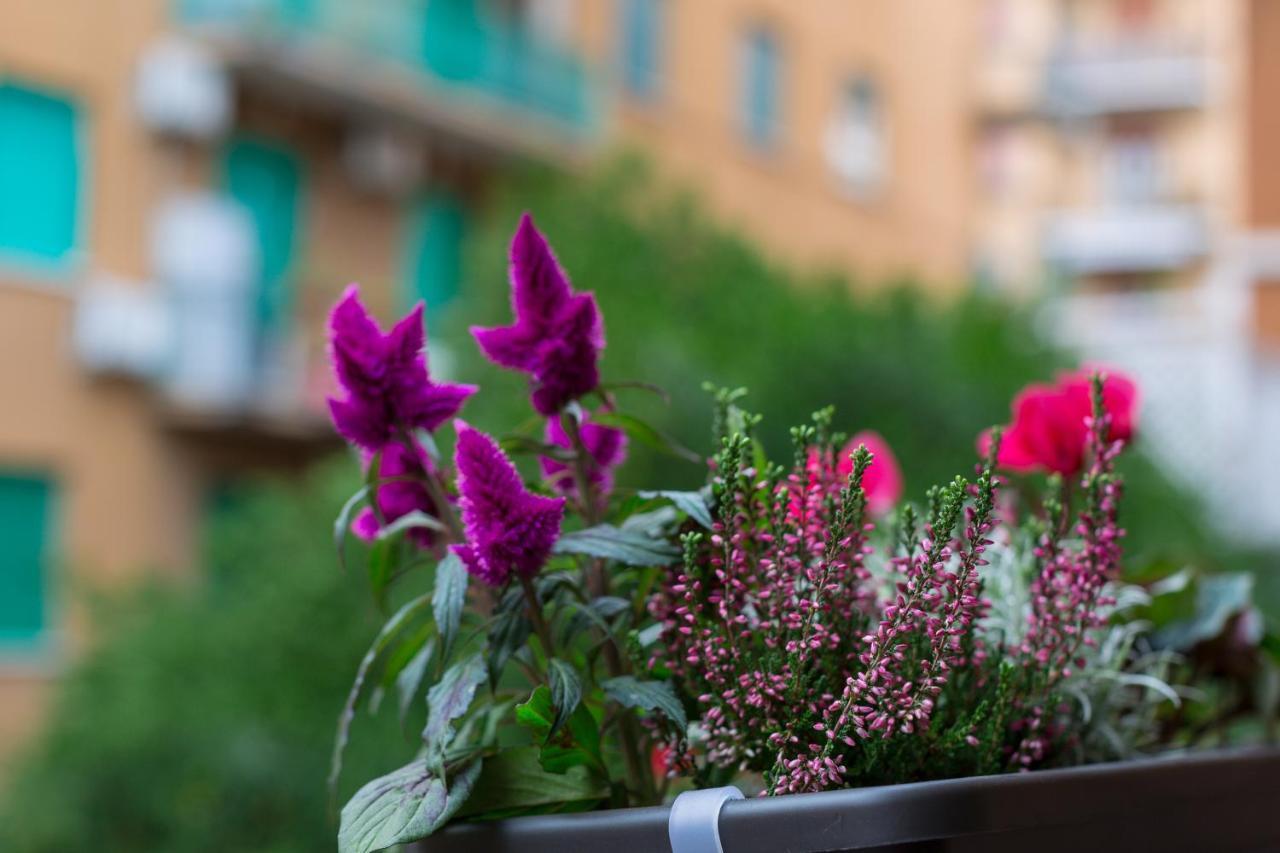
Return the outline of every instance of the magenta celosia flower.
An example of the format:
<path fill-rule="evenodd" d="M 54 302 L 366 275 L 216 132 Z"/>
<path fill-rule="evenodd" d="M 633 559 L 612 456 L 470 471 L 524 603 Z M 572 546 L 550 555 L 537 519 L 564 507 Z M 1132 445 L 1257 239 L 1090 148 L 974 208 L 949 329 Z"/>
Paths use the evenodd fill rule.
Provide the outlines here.
<path fill-rule="evenodd" d="M 1083 466 L 1088 435 L 1087 421 L 1091 411 L 1089 372 L 1063 374 L 1055 385 L 1032 384 L 1019 393 L 1012 406 L 1013 420 L 1005 432 L 997 461 L 1004 468 L 1017 471 L 1044 470 L 1070 476 L 1079 472 Z M 1111 421 L 1110 439 L 1127 442 L 1132 438 L 1136 417 L 1138 394 L 1135 383 L 1125 375 L 1110 371 L 1103 371 L 1106 375 L 1104 390 L 1104 404 Z M 990 437 L 985 432 L 979 439 L 979 451 L 985 455 Z"/>
<path fill-rule="evenodd" d="M 375 504 L 384 521 L 389 524 L 415 511 L 421 511 L 433 517 L 438 517 L 438 509 L 422 482 L 432 465 L 424 451 L 417 447 L 417 459 L 413 457 L 405 446 L 397 442 L 388 444 L 380 456 L 378 475 L 380 479 L 392 481 L 380 484 L 376 489 Z M 377 515 L 370 506 L 358 513 L 352 524 L 352 532 L 368 542 L 376 537 L 381 528 Z M 429 549 L 438 541 L 435 532 L 425 527 L 415 527 L 407 533 L 407 537 L 421 548 Z"/>
<path fill-rule="evenodd" d="M 529 373 L 532 381 L 532 404 L 538 412 L 549 417 L 559 412 L 567 403 L 595 389 L 599 385 L 598 358 L 604 345 L 603 324 L 592 293 L 575 293 L 545 239 L 526 212 L 522 217 L 511 245 L 509 274 L 512 288 L 512 307 L 517 321 L 511 326 L 488 328 L 473 327 L 471 331 L 485 356 L 500 366 Z"/>
<path fill-rule="evenodd" d="M 470 573 L 493 586 L 503 586 L 512 575 L 529 578 L 541 569 L 559 535 L 566 499 L 535 495 L 526 489 L 516 469 L 492 438 L 457 419 L 455 423 L 458 436 L 455 455 L 461 511 L 467 542 L 450 547 L 462 560 Z"/>
<path fill-rule="evenodd" d="M 476 388 L 468 385 L 433 383 L 429 377 L 424 353 L 425 337 L 421 302 L 388 332 L 384 333 L 359 300 L 358 285 L 350 285 L 330 315 L 330 353 L 337 378 L 347 397 L 327 400 L 335 427 L 344 438 L 373 453 L 386 447 L 399 430 L 433 430 L 456 414 Z"/>
<path fill-rule="evenodd" d="M 627 447 L 627 436 L 622 430 L 595 423 L 588 419 L 579 425 L 579 434 L 589 457 L 587 471 L 591 484 L 598 495 L 607 496 L 612 490 L 614 469 L 624 461 Z M 556 491 L 571 496 L 577 494 L 577 485 L 571 463 L 543 455 L 540 460 L 542 472 Z M 572 442 L 559 417 L 548 418 L 545 434 L 546 444 L 572 450 Z"/>

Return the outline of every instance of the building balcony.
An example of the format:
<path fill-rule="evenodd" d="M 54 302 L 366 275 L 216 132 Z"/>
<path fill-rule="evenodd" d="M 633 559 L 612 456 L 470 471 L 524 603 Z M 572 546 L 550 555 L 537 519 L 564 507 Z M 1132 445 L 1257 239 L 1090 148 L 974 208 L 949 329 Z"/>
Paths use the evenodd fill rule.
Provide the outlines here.
<path fill-rule="evenodd" d="M 1108 114 L 1192 109 L 1203 105 L 1206 92 L 1206 63 L 1203 54 L 1191 48 L 1171 48 L 1134 44 L 1123 44 L 1109 47 L 1084 47 L 1060 48 L 1048 62 L 1045 72 L 1044 91 L 1045 110 L 1049 113 L 1063 118 L 1096 116 Z"/>
<path fill-rule="evenodd" d="M 589 139 L 594 125 L 593 91 L 584 63 L 575 55 L 536 36 L 517 22 L 489 15 L 477 0 L 359 0 L 175 0 L 175 15 L 182 27 L 209 44 L 244 84 L 333 111 L 378 118 L 450 137 L 474 150 L 553 156 L 568 153 Z"/>
<path fill-rule="evenodd" d="M 1043 252 L 1045 260 L 1063 272 L 1074 275 L 1157 272 L 1181 269 L 1203 256 L 1207 248 L 1207 232 L 1201 211 L 1196 206 L 1167 204 L 1136 207 L 1101 208 L 1057 213 L 1049 219 L 1044 233 Z"/>

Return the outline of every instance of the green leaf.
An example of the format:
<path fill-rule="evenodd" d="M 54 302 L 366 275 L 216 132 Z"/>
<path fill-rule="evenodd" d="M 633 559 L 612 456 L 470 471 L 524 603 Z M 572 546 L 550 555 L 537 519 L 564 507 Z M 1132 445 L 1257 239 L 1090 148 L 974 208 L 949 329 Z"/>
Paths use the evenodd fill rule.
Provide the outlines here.
<path fill-rule="evenodd" d="M 352 686 L 340 715 L 332 754 L 328 785 L 331 796 L 335 795 L 337 782 L 341 772 L 343 755 L 349 738 L 350 725 L 354 718 L 356 708 L 369 672 L 377 658 L 410 619 L 430 603 L 430 597 L 425 595 L 407 602 L 387 621 L 362 659 Z"/>
<path fill-rule="evenodd" d="M 603 524 L 562 535 L 553 548 L 554 552 L 561 554 L 581 554 L 609 559 L 635 566 L 655 566 L 664 565 L 679 557 L 679 549 L 667 542 L 637 533 L 623 530 L 608 524 Z"/>
<path fill-rule="evenodd" d="M 398 706 L 400 724 L 404 725 L 407 714 L 419 690 L 434 652 L 435 640 L 429 640 L 400 671 L 396 677 L 396 685 L 399 699 Z"/>
<path fill-rule="evenodd" d="M 706 495 L 700 491 L 678 491 L 661 490 L 657 491 L 642 491 L 638 493 L 641 498 L 660 498 L 668 500 L 680 510 L 706 529 L 711 529 L 713 523 Z"/>
<path fill-rule="evenodd" d="M 451 549 L 437 566 L 433 599 L 433 611 L 441 643 L 441 658 L 446 662 L 461 624 L 461 616 L 464 605 L 467 586 L 469 576 L 460 558 Z"/>
<path fill-rule="evenodd" d="M 369 555 L 369 578 L 372 592 L 380 608 L 385 607 L 387 594 L 397 566 L 401 540 L 397 538 L 386 539 L 380 538 L 373 543 Z"/>
<path fill-rule="evenodd" d="M 673 438 L 646 422 L 634 416 L 615 411 L 597 411 L 591 415 L 591 422 L 624 430 L 629 437 L 658 451 L 696 463 L 701 463 L 705 461 L 700 455 L 682 445 Z"/>
<path fill-rule="evenodd" d="M 607 798 L 610 792 L 607 781 L 584 766 L 572 767 L 561 773 L 551 773 L 541 767 L 538 747 L 517 747 L 503 751 L 486 761 L 470 798 L 460 816 L 469 820 L 498 819 L 520 815 L 575 812 L 591 809 Z"/>
<path fill-rule="evenodd" d="M 481 773 L 481 762 L 475 759 L 453 774 L 448 783 L 433 773 L 426 760 L 417 760 L 362 787 L 342 809 L 338 839 L 339 853 L 371 853 L 427 837 L 446 823 L 468 799 Z"/>
<path fill-rule="evenodd" d="M 441 680 L 429 690 L 427 699 L 428 707 L 428 718 L 422 736 L 429 752 L 440 756 L 449 747 L 453 737 L 452 721 L 465 714 L 473 699 L 477 688 L 485 679 L 485 668 L 482 656 L 477 654 L 452 666 L 442 675 Z"/>
<path fill-rule="evenodd" d="M 515 708 L 517 722 L 530 731 L 536 743 L 540 745 L 539 760 L 542 767 L 549 772 L 562 773 L 573 767 L 586 766 L 603 773 L 605 769 L 600 750 L 600 736 L 598 722 L 585 705 L 579 704 L 563 729 L 553 733 L 556 710 L 549 690 L 544 684 L 535 689 L 527 702 Z"/>
<path fill-rule="evenodd" d="M 409 530 L 418 529 L 426 529 L 436 532 L 447 532 L 445 526 L 437 519 L 420 510 L 414 510 L 381 528 L 377 534 L 377 538 L 382 539 L 392 538 Z"/>
<path fill-rule="evenodd" d="M 687 718 L 683 707 L 670 684 L 663 681 L 642 681 L 630 676 L 619 676 L 606 681 L 601 685 L 609 698 L 625 707 L 641 708 L 662 713 L 682 732 L 687 728 Z"/>
<path fill-rule="evenodd" d="M 551 658 L 548 662 L 548 680 L 552 703 L 556 710 L 549 736 L 553 736 L 577 709 L 582 697 L 582 685 L 579 675 L 571 665 L 558 658 Z"/>
<path fill-rule="evenodd" d="M 497 613 L 490 629 L 488 643 L 488 673 L 491 687 L 496 687 L 502 672 L 513 655 L 524 647 L 532 632 L 532 627 L 527 614 L 523 609 L 513 609 Z"/>
<path fill-rule="evenodd" d="M 1252 602 L 1253 577 L 1246 573 L 1223 573 L 1197 578 L 1194 615 L 1190 618 L 1170 624 L 1156 634 L 1154 641 L 1158 646 L 1183 651 L 1220 635 L 1232 617 L 1250 607 Z"/>
<path fill-rule="evenodd" d="M 335 520 L 333 529 L 334 543 L 340 566 L 345 572 L 346 569 L 346 537 L 350 528 L 352 515 L 369 493 L 369 487 L 365 486 L 352 495 L 344 504 Z"/>
<path fill-rule="evenodd" d="M 631 602 L 616 596 L 602 596 L 586 604 L 571 601 L 567 606 L 572 610 L 572 616 L 566 622 L 562 631 L 562 642 L 566 645 L 570 643 L 590 624 L 594 624 L 607 636 L 613 634 L 613 627 L 608 620 L 631 609 Z"/>

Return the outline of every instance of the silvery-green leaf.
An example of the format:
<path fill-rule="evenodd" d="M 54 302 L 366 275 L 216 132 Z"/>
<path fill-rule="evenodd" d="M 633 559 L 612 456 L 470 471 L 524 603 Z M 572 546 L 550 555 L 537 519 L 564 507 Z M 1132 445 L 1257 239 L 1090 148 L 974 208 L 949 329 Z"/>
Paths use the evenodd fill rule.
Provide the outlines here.
<path fill-rule="evenodd" d="M 428 719 L 422 735 L 430 753 L 440 755 L 449 747 L 453 733 L 451 722 L 465 713 L 473 700 L 477 688 L 485 679 L 485 666 L 482 656 L 477 654 L 450 667 L 428 693 Z"/>
<path fill-rule="evenodd" d="M 346 569 L 346 537 L 351 525 L 351 518 L 356 509 L 366 498 L 370 489 L 366 486 L 361 488 L 346 501 L 335 520 L 333 529 L 334 543 L 338 557 L 340 568 Z"/>
<path fill-rule="evenodd" d="M 442 660 L 447 661 L 454 640 L 459 630 L 469 576 L 460 558 L 450 550 L 437 566 L 433 599 L 433 611 L 441 644 Z"/>
<path fill-rule="evenodd" d="M 643 498 L 663 498 L 671 501 L 676 507 L 706 529 L 712 528 L 712 519 L 706 496 L 702 491 L 642 491 L 638 494 Z"/>
<path fill-rule="evenodd" d="M 682 731 L 687 727 L 687 719 L 684 709 L 674 691 L 668 683 L 663 681 L 642 681 L 630 676 L 619 676 L 603 682 L 602 686 L 607 696 L 620 705 L 658 711 L 668 718 L 678 728 Z"/>
<path fill-rule="evenodd" d="M 377 531 L 377 539 L 388 539 L 408 530 L 419 529 L 425 529 L 437 532 L 445 532 L 446 528 L 439 520 L 420 510 L 413 510 L 391 522 Z"/>
<path fill-rule="evenodd" d="M 328 785 L 331 796 L 334 794 L 342 766 L 342 759 L 349 736 L 350 726 L 369 671 L 380 653 L 385 649 L 392 639 L 408 622 L 415 614 L 424 609 L 430 602 L 430 597 L 424 595 L 407 602 L 387 621 L 364 656 L 358 668 L 356 676 L 340 715 L 333 750 Z"/>
<path fill-rule="evenodd" d="M 551 700 L 555 708 L 555 714 L 548 737 L 553 736 L 569 718 L 577 708 L 582 696 L 582 684 L 577 671 L 569 664 L 558 658 L 551 658 L 548 662 L 548 681 L 551 694 Z"/>
<path fill-rule="evenodd" d="M 399 698 L 398 707 L 400 720 L 403 725 L 409 709 L 420 687 L 426 671 L 434 652 L 435 640 L 429 640 L 414 656 L 396 677 L 396 684 Z"/>
<path fill-rule="evenodd" d="M 480 774 L 481 761 L 474 760 L 452 775 L 447 784 L 432 772 L 426 760 L 418 760 L 387 775 L 369 782 L 356 793 L 341 811 L 338 845 L 340 853 L 371 853 L 427 837 L 446 823 L 467 800 Z"/>
<path fill-rule="evenodd" d="M 603 524 L 565 534 L 556 542 L 553 552 L 563 554 L 581 554 L 608 559 L 634 566 L 655 566 L 668 564 L 679 557 L 679 549 L 665 541 L 629 531 L 625 531 L 608 524 Z"/>

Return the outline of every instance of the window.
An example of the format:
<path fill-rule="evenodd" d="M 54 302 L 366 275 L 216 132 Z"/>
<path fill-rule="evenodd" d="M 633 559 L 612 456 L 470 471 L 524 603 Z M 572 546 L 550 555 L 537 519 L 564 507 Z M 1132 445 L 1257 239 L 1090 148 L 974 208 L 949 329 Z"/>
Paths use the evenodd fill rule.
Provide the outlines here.
<path fill-rule="evenodd" d="M 11 82 L 0 82 L 0 254 L 28 265 L 62 267 L 73 260 L 78 238 L 80 167 L 77 135 L 78 120 L 76 107 L 68 100 Z"/>
<path fill-rule="evenodd" d="M 859 76 L 848 83 L 839 94 L 828 128 L 825 141 L 826 155 L 831 169 L 846 188 L 858 197 L 869 197 L 880 191 L 887 178 L 889 166 L 889 154 L 886 123 L 881 97 L 875 81 L 867 76 Z"/>
<path fill-rule="evenodd" d="M 744 42 L 742 108 L 744 130 L 749 141 L 756 147 L 768 149 L 778 142 L 780 119 L 780 62 L 779 51 L 775 36 L 769 30 L 757 28 L 749 32 Z"/>
<path fill-rule="evenodd" d="M 264 329 L 277 329 L 287 321 L 292 301 L 292 272 L 303 178 L 300 162 L 292 152 L 280 146 L 255 140 L 241 139 L 232 143 L 226 152 L 224 162 L 224 183 L 229 194 L 247 209 L 255 226 L 260 260 L 257 305 L 258 318 Z"/>
<path fill-rule="evenodd" d="M 457 295 L 461 279 L 462 251 L 466 228 L 466 209 L 458 198 L 447 191 L 437 190 L 421 200 L 409 220 L 407 262 L 407 292 L 410 302 L 425 301 L 429 309 L 445 305 Z"/>
<path fill-rule="evenodd" d="M 637 97 L 647 99 L 658 95 L 661 54 L 660 48 L 662 9 L 663 0 L 620 0 L 621 43 L 620 48 L 622 81 L 627 91 Z"/>
<path fill-rule="evenodd" d="M 30 647 L 38 643 L 47 630 L 47 595 L 50 530 L 51 488 L 49 482 L 36 476 L 0 475 L 0 581 L 0 648 Z"/>

